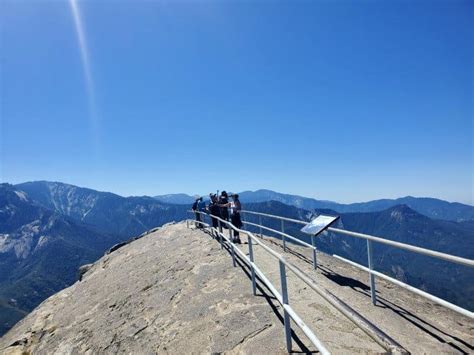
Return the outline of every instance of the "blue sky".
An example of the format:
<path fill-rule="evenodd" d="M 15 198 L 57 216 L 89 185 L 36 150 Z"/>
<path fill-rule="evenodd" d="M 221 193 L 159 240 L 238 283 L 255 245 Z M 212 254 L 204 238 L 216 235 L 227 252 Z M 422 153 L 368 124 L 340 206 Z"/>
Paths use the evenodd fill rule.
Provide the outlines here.
<path fill-rule="evenodd" d="M 435 197 L 473 204 L 473 103 L 474 4 L 468 1 L 168 1 L 77 1 L 84 36 L 82 50 L 69 1 L 2 1 L 0 5 L 1 47 L 1 180 L 13 183 L 35 180 L 55 180 L 126 195 L 150 195 L 175 192 L 203 193 L 220 189 L 235 191 L 263 188 L 344 202 L 410 195 Z"/>

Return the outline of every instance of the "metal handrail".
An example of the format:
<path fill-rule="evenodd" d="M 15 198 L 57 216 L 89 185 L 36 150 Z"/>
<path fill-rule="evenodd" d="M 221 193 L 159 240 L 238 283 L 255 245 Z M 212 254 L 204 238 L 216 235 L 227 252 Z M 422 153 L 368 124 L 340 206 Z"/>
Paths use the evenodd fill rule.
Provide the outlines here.
<path fill-rule="evenodd" d="M 189 211 L 194 213 L 198 213 L 202 216 L 207 216 L 218 221 L 218 229 L 211 228 L 220 237 L 221 249 L 223 245 L 223 238 L 230 245 L 233 259 L 233 265 L 236 266 L 235 261 L 235 252 L 250 266 L 252 273 L 252 285 L 254 296 L 256 293 L 256 281 L 255 276 L 257 275 L 268 288 L 282 306 L 284 310 L 284 319 L 287 350 L 291 352 L 291 329 L 289 319 L 290 316 L 322 354 L 329 354 L 329 352 L 313 333 L 289 305 L 286 278 L 286 266 L 290 270 L 301 280 L 320 295 L 334 307 L 386 350 L 392 353 L 408 353 L 398 343 L 357 313 L 357 312 L 331 293 L 317 285 L 315 281 L 294 265 L 288 262 L 284 257 L 273 250 L 255 237 L 251 232 L 235 227 L 232 223 L 221 218 L 201 211 Z M 253 242 L 260 246 L 271 255 L 279 261 L 280 269 L 281 295 L 254 262 L 253 251 Z M 222 222 L 229 227 L 229 237 L 233 230 L 247 235 L 249 243 L 249 257 L 242 251 L 228 238 L 222 233 Z M 203 225 L 210 226 L 202 221 L 194 221 Z"/>
<path fill-rule="evenodd" d="M 278 216 L 264 213 L 251 211 L 245 210 L 241 210 L 241 213 L 245 213 L 257 215 L 267 217 L 274 218 L 291 222 L 304 225 L 308 224 L 309 223 L 301 220 L 293 219 L 285 217 Z"/>
<path fill-rule="evenodd" d="M 236 266 L 235 257 L 236 252 L 239 256 L 249 264 L 252 270 L 252 283 L 254 295 L 256 293 L 256 283 L 255 276 L 257 275 L 270 290 L 275 297 L 282 306 L 284 310 L 284 320 L 286 343 L 288 352 L 291 352 L 291 327 L 289 317 L 291 317 L 313 344 L 322 354 L 329 355 L 330 353 L 322 343 L 296 313 L 288 303 L 288 298 L 286 280 L 286 273 L 285 268 L 286 262 L 282 256 L 261 242 L 250 232 L 237 228 L 230 222 L 216 216 L 212 216 L 206 213 L 199 211 L 194 211 L 194 213 L 198 213 L 202 216 L 209 216 L 210 218 L 217 219 L 219 224 L 219 230 L 212 228 L 220 237 L 221 247 L 223 243 L 222 239 L 225 239 L 231 247 L 234 268 Z M 258 244 L 267 252 L 278 260 L 280 265 L 281 293 L 277 290 L 254 262 L 253 258 L 252 241 Z M 247 257 L 247 255 L 234 245 L 232 240 L 228 238 L 222 233 L 221 228 L 222 222 L 229 228 L 229 232 L 236 231 L 247 235 L 249 239 L 249 255 L 251 250 L 252 258 Z M 195 221 L 198 223 L 202 223 L 202 221 Z"/>
<path fill-rule="evenodd" d="M 474 260 L 456 256 L 408 244 L 397 242 L 382 238 L 366 234 L 344 230 L 332 227 L 328 227 L 328 231 L 353 237 L 369 240 L 403 249 L 430 256 L 449 261 L 467 266 L 474 267 Z M 289 221 L 303 225 L 309 224 L 309 222 L 268 214 L 244 210 L 241 213 L 253 214 L 281 220 Z"/>
<path fill-rule="evenodd" d="M 371 242 L 375 242 L 433 257 L 474 268 L 474 260 L 448 254 L 408 244 L 397 242 L 366 234 L 354 232 L 332 227 L 328 227 L 328 231 L 335 233 L 368 240 L 367 241 L 368 262 L 369 268 L 336 255 L 331 255 L 342 261 L 350 264 L 369 273 L 369 278 L 372 303 L 376 305 L 375 282 L 375 276 L 379 277 L 415 293 L 454 311 L 464 315 L 474 320 L 474 313 L 440 298 L 388 276 L 374 270 L 373 271 L 372 250 Z M 309 222 L 263 213 L 244 210 L 240 212 L 242 213 L 257 215 L 304 225 L 310 224 Z M 255 225 L 262 228 L 264 226 Z"/>
<path fill-rule="evenodd" d="M 249 213 L 259 215 L 259 220 L 260 224 L 257 224 L 246 221 L 241 221 L 245 225 L 251 225 L 260 228 L 260 233 L 262 236 L 262 229 L 264 229 L 282 236 L 283 246 L 284 251 L 286 251 L 286 239 L 293 240 L 295 242 L 310 248 L 312 249 L 312 257 L 313 265 L 314 269 L 317 269 L 317 261 L 316 246 L 314 236 L 311 237 L 312 245 L 290 235 L 284 232 L 284 221 L 295 223 L 299 223 L 303 222 L 301 221 L 283 217 L 278 218 L 281 220 L 281 226 L 282 232 L 262 225 L 261 218 L 262 216 L 267 217 L 272 217 L 274 216 L 262 213 L 246 211 L 240 211 L 243 213 Z"/>
<path fill-rule="evenodd" d="M 245 221 L 242 221 L 243 224 L 246 224 L 258 227 L 260 227 L 268 231 L 278 234 L 295 242 L 310 248 L 315 248 L 310 244 L 305 242 L 290 235 L 268 227 Z"/>
<path fill-rule="evenodd" d="M 366 234 L 349 231 L 331 227 L 329 227 L 328 230 L 335 233 L 342 234 L 363 239 L 369 240 L 399 248 L 441 259 L 463 265 L 467 266 L 474 267 L 474 260 L 448 254 L 404 243 L 398 242 L 393 241 L 378 237 Z"/>
<path fill-rule="evenodd" d="M 442 299 L 432 295 L 415 287 L 406 284 L 400 281 L 386 275 L 380 272 L 376 271 L 354 262 L 346 259 L 337 255 L 332 256 L 336 258 L 355 267 L 365 271 L 371 274 L 386 280 L 419 295 L 437 303 L 453 310 L 468 317 L 472 317 L 472 312 L 468 311 L 461 307 L 457 306 Z"/>

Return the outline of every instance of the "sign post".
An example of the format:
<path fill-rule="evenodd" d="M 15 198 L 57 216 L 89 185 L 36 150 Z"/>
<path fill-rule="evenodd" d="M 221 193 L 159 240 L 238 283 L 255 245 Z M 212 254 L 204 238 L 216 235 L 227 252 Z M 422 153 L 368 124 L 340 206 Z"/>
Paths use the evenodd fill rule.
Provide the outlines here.
<path fill-rule="evenodd" d="M 313 264 L 315 270 L 317 267 L 316 252 L 316 248 L 315 237 L 322 233 L 340 218 L 339 216 L 331 216 L 319 215 L 304 227 L 301 230 L 301 232 L 311 235 L 312 242 L 313 248 Z"/>

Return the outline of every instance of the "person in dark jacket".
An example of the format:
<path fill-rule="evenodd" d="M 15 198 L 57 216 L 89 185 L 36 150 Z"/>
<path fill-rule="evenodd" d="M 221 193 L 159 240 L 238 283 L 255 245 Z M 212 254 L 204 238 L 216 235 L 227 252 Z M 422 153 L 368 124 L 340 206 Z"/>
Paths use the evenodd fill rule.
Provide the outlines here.
<path fill-rule="evenodd" d="M 241 209 L 241 205 L 238 194 L 232 194 L 231 196 L 233 200 L 233 201 L 226 204 L 225 207 L 230 207 L 231 213 L 231 224 L 240 229 L 242 228 L 243 224 L 241 220 L 240 212 L 242 208 Z M 239 232 L 234 230 L 234 238 L 233 242 L 236 243 L 241 244 L 241 242 Z M 222 207 L 225 205 L 219 205 Z"/>
<path fill-rule="evenodd" d="M 200 197 L 196 199 L 192 206 L 192 209 L 195 213 L 195 219 L 197 228 L 203 228 L 203 226 L 201 223 L 201 216 L 199 212 L 201 212 L 202 208 L 203 199 L 204 198 Z"/>
<path fill-rule="evenodd" d="M 210 203 L 208 209 L 211 216 L 214 216 L 221 217 L 221 209 L 219 205 L 218 204 L 218 199 L 216 194 L 210 194 Z M 218 220 L 215 218 L 210 217 L 212 221 L 212 225 L 214 228 L 218 228 Z"/>
<path fill-rule="evenodd" d="M 228 195 L 226 191 L 222 191 L 222 192 L 219 198 L 218 204 L 221 206 L 226 206 L 224 207 L 220 207 L 221 218 L 226 220 L 227 222 L 229 219 L 229 214 L 228 210 L 227 205 L 229 202 Z M 228 228 L 226 227 L 228 226 L 224 225 L 225 228 Z"/>

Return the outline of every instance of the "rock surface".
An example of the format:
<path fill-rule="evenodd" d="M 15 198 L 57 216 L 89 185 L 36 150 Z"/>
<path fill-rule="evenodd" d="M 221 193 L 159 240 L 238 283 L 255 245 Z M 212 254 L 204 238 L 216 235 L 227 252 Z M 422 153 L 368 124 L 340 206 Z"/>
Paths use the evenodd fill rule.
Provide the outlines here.
<path fill-rule="evenodd" d="M 83 280 L 49 298 L 0 339 L 0 352 L 7 354 L 38 353 L 65 354 L 186 352 L 201 353 L 286 353 L 280 307 L 265 288 L 260 288 L 257 297 L 253 296 L 246 266 L 233 267 L 229 253 L 207 234 L 200 230 L 187 229 L 185 223 L 165 226 L 99 259 L 83 276 Z M 319 269 L 312 272 L 308 250 L 291 245 L 292 252 L 284 254 L 288 260 L 306 271 L 323 286 L 345 301 L 410 351 L 414 353 L 441 353 L 472 352 L 473 326 L 469 320 L 382 281 L 377 281 L 379 302 L 377 308 L 371 305 L 366 283 L 367 275 L 330 257 L 318 255 Z M 297 312 L 329 349 L 334 353 L 382 353 L 384 350 L 305 285 L 289 273 L 288 281 L 290 302 Z M 278 262 L 260 247 L 255 247 L 255 258 L 264 273 L 278 288 Z M 293 351 L 315 351 L 300 330 L 293 326 L 294 332 Z M 278 242 L 269 239 L 264 242 L 282 254 L 282 249 Z M 247 245 L 241 245 L 242 250 L 247 251 Z"/>
<path fill-rule="evenodd" d="M 220 250 L 219 244 L 202 232 L 187 229 L 185 223 L 166 227 L 129 244 L 102 258 L 83 276 L 83 280 L 49 298 L 18 324 L 0 340 L 0 352 L 11 353 L 87 353 L 110 352 L 143 353 L 172 351 L 181 352 L 219 352 L 236 350 L 250 345 L 276 352 L 282 352 L 284 348 L 282 327 L 265 297 L 252 297 L 249 280 L 241 270 L 232 267 L 227 253 Z"/>

